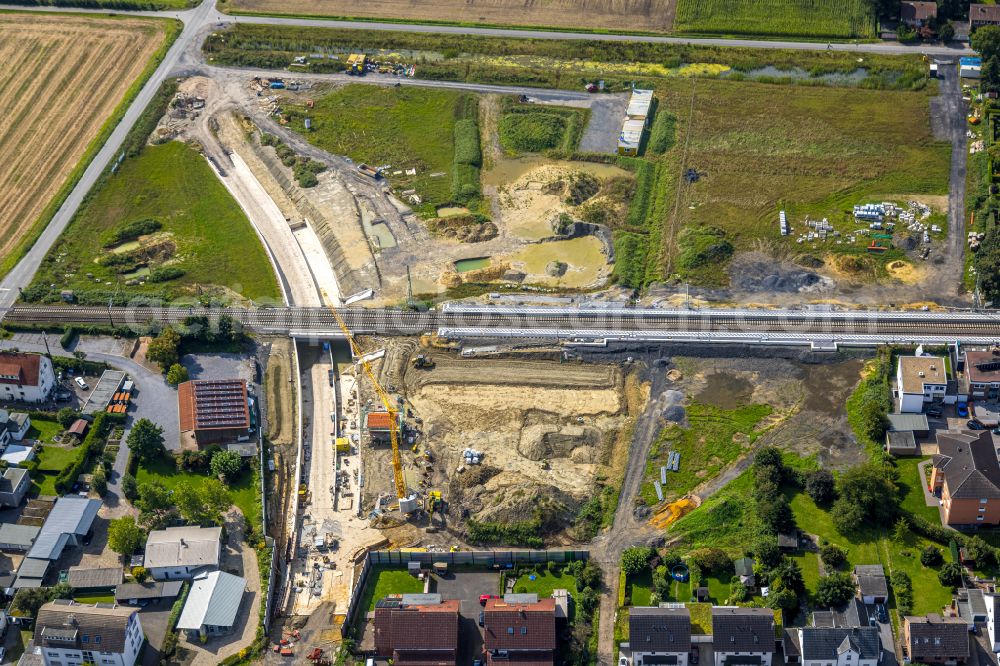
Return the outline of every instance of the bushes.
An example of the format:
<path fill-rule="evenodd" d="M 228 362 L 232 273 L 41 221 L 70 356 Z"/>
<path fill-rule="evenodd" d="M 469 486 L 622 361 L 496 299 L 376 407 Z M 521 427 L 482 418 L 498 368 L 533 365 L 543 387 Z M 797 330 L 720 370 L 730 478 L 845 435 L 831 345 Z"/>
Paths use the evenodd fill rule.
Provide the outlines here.
<path fill-rule="evenodd" d="M 55 487 L 58 493 L 62 495 L 69 491 L 76 482 L 78 477 L 89 462 L 91 457 L 97 453 L 114 424 L 124 422 L 124 414 L 114 415 L 99 411 L 95 416 L 90 428 L 80 447 L 80 453 L 72 463 L 58 474 L 55 481 Z"/>
<path fill-rule="evenodd" d="M 452 198 L 457 202 L 467 204 L 476 200 L 481 196 L 480 169 L 482 158 L 478 120 L 478 103 L 474 97 L 467 96 L 460 99 L 459 109 L 456 111 L 464 117 L 456 121 L 453 132 L 454 140 L 454 149 L 452 183 Z"/>
<path fill-rule="evenodd" d="M 860 382 L 846 402 L 848 420 L 858 440 L 871 451 L 880 450 L 887 426 L 887 415 L 891 409 L 892 402 L 889 381 L 893 368 L 894 353 L 881 348 L 877 357 L 873 362 L 868 375 Z"/>
<path fill-rule="evenodd" d="M 655 553 L 650 547 L 633 547 L 627 549 L 622 553 L 621 562 L 621 567 L 627 576 L 639 574 L 644 570 L 648 570 L 650 561 Z"/>
<path fill-rule="evenodd" d="M 709 226 L 699 225 L 685 228 L 680 235 L 678 243 L 680 252 L 678 262 L 680 267 L 686 269 L 695 269 L 710 264 L 720 264 L 727 260 L 733 253 L 733 246 L 725 237 L 725 232 L 721 229 Z"/>
<path fill-rule="evenodd" d="M 452 197 L 456 202 L 467 204 L 479 198 L 481 192 L 480 185 L 480 170 L 477 166 L 462 164 L 453 164 Z"/>
<path fill-rule="evenodd" d="M 893 570 L 890 580 L 896 603 L 897 611 L 901 617 L 912 614 L 913 598 L 912 581 L 908 575 L 904 571 L 898 570 Z"/>
<path fill-rule="evenodd" d="M 941 550 L 935 546 L 929 545 L 921 551 L 920 560 L 921 564 L 926 567 L 937 567 L 943 563 L 943 556 Z"/>
<path fill-rule="evenodd" d="M 326 170 L 326 165 L 318 161 L 296 155 L 293 149 L 288 146 L 274 135 L 265 132 L 260 135 L 260 145 L 273 147 L 277 156 L 285 167 L 292 168 L 294 177 L 300 187 L 305 188 L 315 187 L 318 183 L 317 174 Z"/>
<path fill-rule="evenodd" d="M 456 121 L 454 129 L 455 148 L 454 163 L 459 164 L 465 164 L 479 167 L 482 163 L 482 157 L 479 128 L 475 119 L 463 119 Z"/>
<path fill-rule="evenodd" d="M 655 115 L 650 133 L 647 149 L 650 153 L 657 154 L 662 154 L 666 152 L 674 145 L 676 138 L 676 117 L 671 113 L 666 110 L 658 110 Z"/>
<path fill-rule="evenodd" d="M 499 132 L 500 142 L 504 149 L 513 153 L 524 152 L 542 152 L 560 147 L 568 125 L 567 120 L 560 115 L 541 111 L 533 111 L 526 113 L 510 113 L 503 116 L 499 124 Z"/>
<path fill-rule="evenodd" d="M 825 544 L 819 549 L 820 557 L 826 566 L 833 569 L 839 569 L 847 560 L 846 553 L 840 548 L 833 544 Z"/>
<path fill-rule="evenodd" d="M 156 268 L 151 271 L 148 277 L 148 281 L 152 283 L 162 283 L 182 277 L 186 272 L 178 266 L 162 266 Z"/>
<path fill-rule="evenodd" d="M 60 346 L 64 349 L 68 349 L 75 343 L 79 336 L 78 330 L 72 325 L 66 327 L 64 332 L 60 339 Z"/>
<path fill-rule="evenodd" d="M 819 578 L 815 595 L 815 604 L 820 607 L 837 607 L 851 599 L 855 594 L 855 586 L 850 576 L 844 573 L 836 573 Z"/>
<path fill-rule="evenodd" d="M 469 541 L 478 544 L 501 544 L 534 548 L 540 548 L 544 546 L 544 541 L 540 535 L 541 525 L 540 520 L 524 521 L 512 523 L 482 522 L 470 519 L 467 524 L 467 532 Z"/>
<path fill-rule="evenodd" d="M 118 227 L 108 234 L 104 242 L 104 247 L 113 247 L 127 241 L 137 240 L 140 236 L 154 233 L 162 228 L 162 223 L 154 219 L 142 219 L 126 223 Z"/>

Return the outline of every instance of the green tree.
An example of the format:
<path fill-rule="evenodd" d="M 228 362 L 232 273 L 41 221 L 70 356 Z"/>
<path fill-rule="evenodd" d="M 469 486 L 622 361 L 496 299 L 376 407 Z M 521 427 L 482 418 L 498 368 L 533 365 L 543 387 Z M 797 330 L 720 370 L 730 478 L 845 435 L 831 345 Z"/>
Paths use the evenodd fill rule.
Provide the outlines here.
<path fill-rule="evenodd" d="M 801 568 L 797 561 L 786 558 L 769 573 L 772 587 L 779 589 L 788 589 L 799 595 L 805 591 L 805 584 Z"/>
<path fill-rule="evenodd" d="M 996 26 L 990 25 L 977 28 L 970 38 L 973 49 L 979 52 L 985 62 L 1000 54 L 1000 26 Z"/>
<path fill-rule="evenodd" d="M 148 482 L 137 485 L 136 497 L 132 504 L 140 510 L 139 521 L 149 529 L 159 529 L 167 524 L 178 514 L 170 492 L 160 482 Z"/>
<path fill-rule="evenodd" d="M 141 583 L 145 582 L 149 577 L 150 574 L 146 568 L 142 566 L 136 566 L 131 569 L 131 573 L 136 582 Z"/>
<path fill-rule="evenodd" d="M 824 564 L 831 569 L 839 569 L 847 560 L 846 552 L 834 544 L 824 544 L 820 549 L 820 556 Z"/>
<path fill-rule="evenodd" d="M 189 375 L 187 368 L 178 363 L 173 363 L 167 371 L 166 379 L 169 384 L 175 387 L 181 383 L 188 381 Z"/>
<path fill-rule="evenodd" d="M 116 552 L 124 556 L 132 555 L 142 544 L 146 533 L 138 526 L 132 516 L 127 515 L 110 521 L 108 528 L 108 546 Z"/>
<path fill-rule="evenodd" d="M 577 601 L 584 616 L 589 617 L 593 614 L 599 602 L 599 596 L 595 590 L 589 587 L 587 587 L 579 592 Z"/>
<path fill-rule="evenodd" d="M 65 429 L 70 427 L 75 422 L 78 417 L 78 412 L 71 407 L 62 407 L 57 414 L 57 419 L 60 425 Z"/>
<path fill-rule="evenodd" d="M 127 438 L 127 445 L 139 461 L 150 461 L 161 457 L 165 452 L 164 448 L 163 429 L 148 419 L 142 417 L 133 426 Z"/>
<path fill-rule="evenodd" d="M 981 73 L 981 88 L 982 92 L 990 92 L 995 93 L 1000 92 L 1000 56 L 995 55 L 984 61 Z"/>
<path fill-rule="evenodd" d="M 75 589 L 66 582 L 61 582 L 49 589 L 49 596 L 50 600 L 59 599 L 71 599 Z"/>
<path fill-rule="evenodd" d="M 621 563 L 621 569 L 628 576 L 636 575 L 649 568 L 649 561 L 652 555 L 651 549 L 647 547 L 634 547 L 626 549 L 622 554 Z M 213 457 L 213 467 L 215 460 Z"/>
<path fill-rule="evenodd" d="M 944 23 L 938 29 L 938 37 L 942 43 L 947 43 L 953 40 L 955 36 L 955 29 L 953 24 L 949 21 Z"/>
<path fill-rule="evenodd" d="M 979 568 L 986 569 L 992 569 L 997 563 L 995 549 L 988 544 L 982 537 L 975 535 L 966 540 L 964 546 L 967 556 L 973 560 Z"/>
<path fill-rule="evenodd" d="M 138 495 L 138 488 L 136 479 L 133 475 L 126 472 L 122 477 L 121 484 L 121 489 L 124 496 L 130 501 L 135 500 Z"/>
<path fill-rule="evenodd" d="M 922 550 L 920 558 L 921 564 L 927 567 L 935 567 L 939 565 L 943 562 L 943 558 L 941 550 L 935 546 L 929 545 Z"/>
<path fill-rule="evenodd" d="M 29 617 L 34 618 L 38 613 L 40 607 L 51 600 L 50 595 L 50 588 L 40 588 L 24 588 L 18 589 L 13 599 L 11 606 L 11 613 L 16 616 Z"/>
<path fill-rule="evenodd" d="M 796 594 L 787 588 L 770 591 L 767 601 L 768 607 L 777 610 L 790 610 L 798 607 L 798 598 Z"/>
<path fill-rule="evenodd" d="M 835 607 L 844 604 L 855 595 L 855 586 L 850 576 L 845 573 L 834 573 L 826 576 L 821 577 L 817 585 L 816 593 L 814 597 L 816 605 L 820 607 Z"/>
<path fill-rule="evenodd" d="M 239 474 L 243 467 L 244 461 L 237 451 L 219 450 L 211 457 L 210 467 L 212 474 L 226 482 L 231 482 Z"/>
<path fill-rule="evenodd" d="M 834 503 L 832 512 L 834 524 L 841 533 L 849 533 L 857 531 L 864 526 L 887 527 L 895 521 L 899 511 L 899 501 L 897 489 L 891 473 L 888 469 L 874 464 L 867 464 L 847 470 L 840 478 L 839 499 Z"/>
<path fill-rule="evenodd" d="M 942 566 L 938 573 L 939 582 L 945 587 L 955 588 L 962 584 L 962 570 L 959 564 L 952 562 L 948 562 Z"/>
<path fill-rule="evenodd" d="M 170 326 L 162 330 L 158 336 L 150 342 L 146 354 L 146 358 L 151 361 L 158 363 L 164 372 L 171 366 L 179 362 L 179 347 L 181 340 L 180 334 Z"/>
<path fill-rule="evenodd" d="M 810 473 L 806 478 L 805 487 L 806 492 L 817 505 L 827 505 L 836 499 L 836 489 L 834 476 L 829 470 L 821 469 Z"/>
<path fill-rule="evenodd" d="M 206 523 L 221 524 L 221 514 L 232 505 L 231 497 L 223 484 L 215 478 L 207 478 L 196 483 L 189 481 L 179 484 L 173 495 L 174 502 L 182 517 L 188 522 L 194 524 L 202 524 Z"/>
<path fill-rule="evenodd" d="M 103 466 L 98 466 L 92 474 L 91 485 L 92 490 L 97 494 L 102 497 L 107 493 L 107 474 Z"/>
<path fill-rule="evenodd" d="M 893 541 L 899 544 L 903 544 L 905 541 L 910 529 L 909 523 L 906 518 L 901 516 L 899 517 L 894 525 L 892 537 Z"/>

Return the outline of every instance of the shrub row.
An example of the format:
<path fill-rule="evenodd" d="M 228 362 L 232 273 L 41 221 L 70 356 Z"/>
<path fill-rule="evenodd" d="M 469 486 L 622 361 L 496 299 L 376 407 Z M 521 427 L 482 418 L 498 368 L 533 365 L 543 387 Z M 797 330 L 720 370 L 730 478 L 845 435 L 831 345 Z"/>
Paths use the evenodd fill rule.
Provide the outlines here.
<path fill-rule="evenodd" d="M 541 525 L 540 520 L 524 521 L 512 523 L 482 522 L 470 519 L 467 524 L 467 532 L 469 541 L 478 544 L 500 544 L 536 548 L 541 548 L 545 545 L 540 535 Z"/>
<path fill-rule="evenodd" d="M 55 481 L 55 488 L 60 495 L 64 494 L 70 490 L 90 460 L 91 456 L 97 454 L 105 439 L 114 424 L 124 422 L 125 414 L 111 414 L 104 412 L 98 412 L 83 442 L 78 456 L 73 463 L 59 473 Z"/>
<path fill-rule="evenodd" d="M 112 247 L 121 243 L 137 239 L 141 236 L 150 234 L 160 230 L 162 227 L 162 223 L 154 219 L 139 219 L 141 220 L 132 221 L 118 227 L 108 234 L 104 242 L 105 247 Z"/>
<path fill-rule="evenodd" d="M 454 158 L 455 164 L 465 164 L 479 167 L 482 163 L 482 157 L 479 128 L 475 119 L 467 118 L 455 122 L 454 133 L 455 153 Z"/>
<path fill-rule="evenodd" d="M 60 339 L 60 344 L 63 349 L 67 349 L 75 343 L 79 336 L 78 330 L 73 326 L 67 326 L 63 334 Z"/>

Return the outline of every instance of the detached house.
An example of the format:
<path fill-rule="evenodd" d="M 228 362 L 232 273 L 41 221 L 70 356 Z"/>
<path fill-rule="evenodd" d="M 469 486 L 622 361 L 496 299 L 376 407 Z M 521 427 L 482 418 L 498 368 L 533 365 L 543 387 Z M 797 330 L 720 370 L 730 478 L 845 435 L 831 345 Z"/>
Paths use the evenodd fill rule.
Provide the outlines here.
<path fill-rule="evenodd" d="M 629 617 L 629 641 L 620 645 L 621 655 L 630 666 L 640 666 L 670 664 L 674 666 L 687 666 L 691 649 L 691 627 L 690 612 L 684 605 L 677 607 L 662 608 L 654 607 L 636 607 L 631 609 Z"/>
<path fill-rule="evenodd" d="M 943 617 L 937 614 L 929 614 L 925 616 L 908 616 L 904 618 L 902 643 L 906 655 L 911 663 L 916 662 L 927 664 L 946 664 L 951 665 L 964 663 L 970 656 L 970 635 L 966 622 L 960 617 Z"/>
<path fill-rule="evenodd" d="M 715 657 L 715 666 L 771 666 L 776 647 L 775 625 L 773 611 L 766 608 L 712 607 L 712 632 Z"/>
<path fill-rule="evenodd" d="M 55 386 L 55 376 L 50 358 L 37 354 L 14 353 L 0 353 L 0 400 L 27 402 L 41 402 L 46 400 Z"/>
<path fill-rule="evenodd" d="M 925 403 L 938 399 L 944 400 L 947 390 L 948 380 L 944 359 L 940 357 L 924 356 L 903 356 L 898 359 L 896 378 L 898 411 L 902 413 L 922 412 Z"/>
<path fill-rule="evenodd" d="M 35 623 L 33 640 L 36 654 L 40 654 L 46 666 L 82 666 L 87 663 L 96 666 L 134 666 L 144 639 L 137 609 L 109 604 L 84 605 L 68 600 L 57 600 L 41 606 Z"/>
<path fill-rule="evenodd" d="M 1000 525 L 1000 468 L 991 433 L 985 431 L 954 431 L 938 432 L 937 439 L 939 453 L 932 458 L 933 464 L 929 490 L 941 498 L 944 520 L 947 525 Z"/>
<path fill-rule="evenodd" d="M 378 656 L 392 659 L 394 665 L 400 666 L 432 664 L 454 666 L 457 661 L 460 602 L 456 600 L 442 601 L 440 594 L 405 594 L 391 596 L 377 601 L 374 613 L 375 627 L 375 649 Z"/>
<path fill-rule="evenodd" d="M 917 28 L 935 20 L 937 16 L 937 3 L 932 1 L 918 0 L 904 0 L 900 6 L 900 17 L 902 22 L 912 27 Z"/>
<path fill-rule="evenodd" d="M 193 526 L 182 526 L 153 531 L 149 534 L 145 550 L 144 565 L 155 580 L 166 580 L 188 578 L 198 572 L 218 569 L 221 556 L 221 527 L 205 528 Z"/>
<path fill-rule="evenodd" d="M 805 627 L 798 629 L 798 640 L 802 666 L 876 666 L 881 656 L 881 645 L 878 627 Z"/>
<path fill-rule="evenodd" d="M 514 602 L 498 599 L 489 599 L 483 612 L 484 624 L 484 653 L 486 666 L 503 666 L 516 663 L 529 663 L 533 666 L 553 665 L 557 643 L 555 627 L 555 599 L 549 598 L 529 603 Z"/>

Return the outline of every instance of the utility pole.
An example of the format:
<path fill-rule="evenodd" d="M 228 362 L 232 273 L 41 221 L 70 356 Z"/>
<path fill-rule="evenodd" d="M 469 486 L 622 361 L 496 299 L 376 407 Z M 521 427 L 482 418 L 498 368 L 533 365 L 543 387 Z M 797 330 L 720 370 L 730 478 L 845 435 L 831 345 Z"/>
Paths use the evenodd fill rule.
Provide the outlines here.
<path fill-rule="evenodd" d="M 47 332 L 43 330 L 43 339 L 46 350 L 46 356 L 51 359 L 53 357 L 52 356 L 47 339 Z"/>

